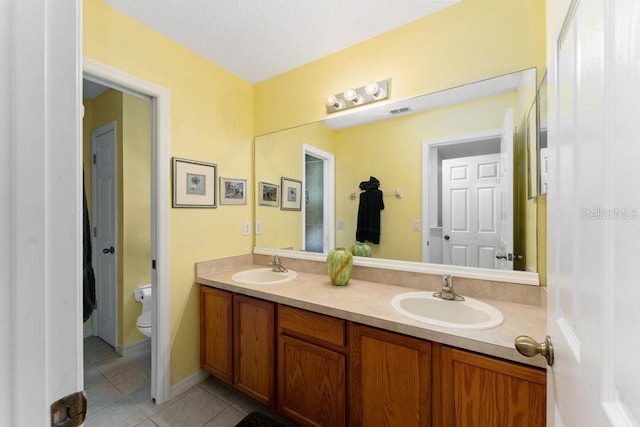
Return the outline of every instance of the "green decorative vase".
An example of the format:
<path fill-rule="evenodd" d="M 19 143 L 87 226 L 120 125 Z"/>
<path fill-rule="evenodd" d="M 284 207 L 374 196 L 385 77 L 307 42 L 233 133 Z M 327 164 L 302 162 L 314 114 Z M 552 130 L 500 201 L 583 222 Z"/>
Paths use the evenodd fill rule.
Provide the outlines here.
<path fill-rule="evenodd" d="M 351 252 L 344 248 L 336 248 L 328 252 L 327 261 L 328 270 L 332 285 L 343 286 L 348 284 L 353 265 L 353 257 Z"/>
<path fill-rule="evenodd" d="M 357 242 L 357 243 L 353 245 L 350 249 L 351 253 L 355 256 L 370 257 L 372 256 L 372 250 L 370 246 L 365 243 Z"/>

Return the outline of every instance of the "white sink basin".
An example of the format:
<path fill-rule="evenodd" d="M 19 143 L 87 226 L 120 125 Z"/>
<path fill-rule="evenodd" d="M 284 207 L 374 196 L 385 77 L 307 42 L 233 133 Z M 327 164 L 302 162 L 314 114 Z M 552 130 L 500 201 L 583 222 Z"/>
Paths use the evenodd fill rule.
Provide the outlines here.
<path fill-rule="evenodd" d="M 290 270 L 287 272 L 276 272 L 269 268 L 261 268 L 257 269 L 254 269 L 242 271 L 234 274 L 231 279 L 238 282 L 246 284 L 271 285 L 283 283 L 294 279 L 298 274 L 294 271 Z"/>
<path fill-rule="evenodd" d="M 466 329 L 473 329 L 477 330 L 494 328 L 502 324 L 504 318 L 501 312 L 491 305 L 466 297 L 464 301 L 451 301 L 433 297 L 433 292 L 408 292 L 394 296 L 391 301 L 393 308 L 400 313 L 415 320 L 437 326 Z"/>

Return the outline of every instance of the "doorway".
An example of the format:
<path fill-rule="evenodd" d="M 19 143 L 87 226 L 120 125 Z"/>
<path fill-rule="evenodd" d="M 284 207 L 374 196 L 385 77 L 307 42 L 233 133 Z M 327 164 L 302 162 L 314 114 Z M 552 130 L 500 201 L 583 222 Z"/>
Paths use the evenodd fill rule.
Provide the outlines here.
<path fill-rule="evenodd" d="M 151 400 L 151 369 L 152 365 L 151 342 L 138 330 L 137 321 L 142 311 L 142 304 L 135 299 L 136 288 L 152 283 L 151 203 L 152 100 L 147 96 L 123 90 L 106 82 L 99 83 L 85 79 L 83 83 L 83 158 L 88 206 L 91 216 L 92 263 L 95 271 L 96 308 L 90 320 L 85 323 L 84 335 L 94 335 L 85 341 L 83 358 L 85 366 L 85 390 L 90 398 L 100 394 L 100 388 L 117 386 L 118 392 L 127 397 L 135 393 L 146 395 L 147 400 Z M 135 354 L 136 372 L 127 372 L 127 383 L 119 377 L 125 373 L 110 369 L 108 363 L 125 364 Z M 103 375 L 95 375 L 96 368 Z"/>
<path fill-rule="evenodd" d="M 303 144 L 302 157 L 304 206 L 303 210 L 302 233 L 303 239 L 302 246 L 307 252 L 327 253 L 334 245 L 335 236 L 334 229 L 334 155 L 307 144 Z"/>
<path fill-rule="evenodd" d="M 84 78 L 119 91 L 147 99 L 150 103 L 151 117 L 150 141 L 151 145 L 148 150 L 150 170 L 146 173 L 148 188 L 142 192 L 150 195 L 149 206 L 146 211 L 150 224 L 150 255 L 143 268 L 150 270 L 150 281 L 153 293 L 151 351 L 151 396 L 158 405 L 170 399 L 170 353 L 169 296 L 169 209 L 170 205 L 169 176 L 169 106 L 169 92 L 165 89 L 134 76 L 88 58 L 83 58 Z"/>

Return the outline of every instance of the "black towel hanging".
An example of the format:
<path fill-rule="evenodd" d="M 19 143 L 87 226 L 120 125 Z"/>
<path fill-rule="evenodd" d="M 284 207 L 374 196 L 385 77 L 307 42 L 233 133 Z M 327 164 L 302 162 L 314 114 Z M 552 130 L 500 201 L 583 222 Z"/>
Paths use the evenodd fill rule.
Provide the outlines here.
<path fill-rule="evenodd" d="M 379 189 L 380 183 L 377 178 L 370 176 L 369 180 L 360 183 L 359 188 L 363 190 L 360 194 L 357 223 L 356 238 L 357 242 L 363 242 L 368 241 L 375 244 L 379 244 L 380 240 L 381 217 L 380 212 L 384 209 L 383 194 Z"/>

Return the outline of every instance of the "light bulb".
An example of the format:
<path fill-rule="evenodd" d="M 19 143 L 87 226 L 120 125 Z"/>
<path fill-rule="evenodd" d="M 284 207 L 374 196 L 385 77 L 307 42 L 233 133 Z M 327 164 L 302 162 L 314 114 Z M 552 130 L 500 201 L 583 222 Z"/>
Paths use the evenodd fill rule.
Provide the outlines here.
<path fill-rule="evenodd" d="M 379 89 L 379 87 L 377 83 L 375 82 L 373 82 L 366 85 L 365 90 L 368 95 L 374 96 L 378 93 Z"/>
<path fill-rule="evenodd" d="M 357 104 L 360 100 L 357 93 L 354 89 L 350 88 L 344 91 L 344 98 L 348 101 L 352 101 L 352 102 Z"/>
<path fill-rule="evenodd" d="M 343 101 L 332 95 L 326 98 L 325 103 L 327 106 L 332 107 L 336 109 L 340 109 L 344 107 L 344 101 Z"/>
<path fill-rule="evenodd" d="M 384 91 L 383 89 L 379 87 L 378 83 L 374 82 L 368 84 L 365 88 L 366 93 L 371 96 L 375 99 L 379 99 L 380 97 L 384 96 Z"/>

